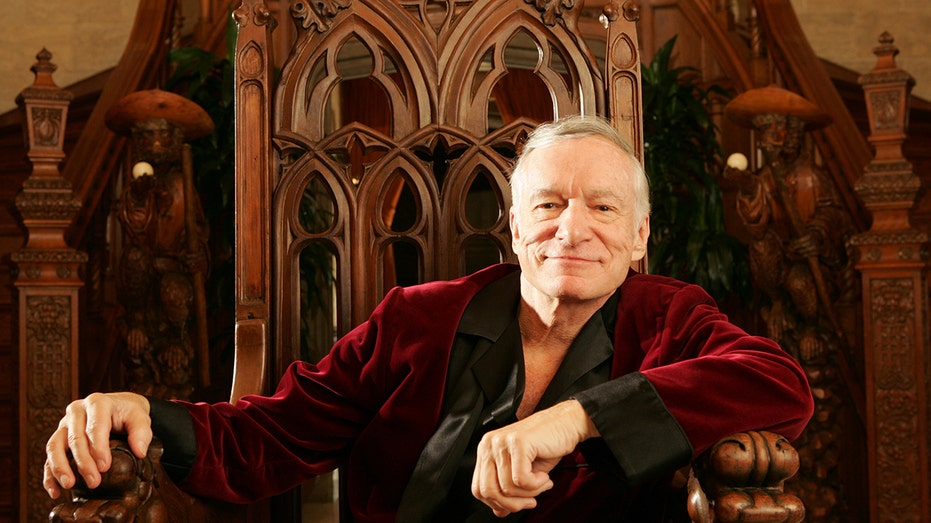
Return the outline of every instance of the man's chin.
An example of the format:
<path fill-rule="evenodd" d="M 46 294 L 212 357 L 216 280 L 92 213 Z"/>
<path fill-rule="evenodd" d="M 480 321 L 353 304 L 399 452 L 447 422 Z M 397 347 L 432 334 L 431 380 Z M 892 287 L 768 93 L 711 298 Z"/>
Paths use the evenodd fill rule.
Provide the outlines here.
<path fill-rule="evenodd" d="M 579 277 L 561 277 L 550 280 L 551 295 L 565 302 L 578 302 L 587 301 L 594 298 L 599 294 L 593 286 L 591 278 Z"/>

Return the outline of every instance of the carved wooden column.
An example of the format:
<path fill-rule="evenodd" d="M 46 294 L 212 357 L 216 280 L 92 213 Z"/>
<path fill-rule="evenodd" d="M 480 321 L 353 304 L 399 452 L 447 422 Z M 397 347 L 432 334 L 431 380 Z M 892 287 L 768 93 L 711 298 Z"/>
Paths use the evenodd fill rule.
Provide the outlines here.
<path fill-rule="evenodd" d="M 232 401 L 244 394 L 262 392 L 267 383 L 265 376 L 268 371 L 272 334 L 270 326 L 272 299 L 271 284 L 271 211 L 267 205 L 273 185 L 270 119 L 272 84 L 270 35 L 275 21 L 265 3 L 260 0 L 244 0 L 232 14 L 238 26 L 235 61 L 235 101 L 236 113 L 235 164 L 235 206 L 237 215 L 235 237 L 236 280 L 235 284 L 236 302 L 235 365 L 232 392 Z"/>
<path fill-rule="evenodd" d="M 614 50 L 606 63 L 606 85 L 608 96 L 608 103 L 612 109 L 610 116 L 611 121 L 620 134 L 633 146 L 638 158 L 643 158 L 643 136 L 642 93 L 638 74 L 640 69 L 639 43 L 636 30 L 632 30 L 639 18 L 639 4 L 626 0 L 620 8 L 614 3 L 607 4 L 603 10 L 603 23 L 606 23 L 607 35 L 607 48 Z"/>
<path fill-rule="evenodd" d="M 870 230 L 853 238 L 860 259 L 857 266 L 862 276 L 868 448 L 871 521 L 913 522 L 930 521 L 928 463 L 928 384 L 929 330 L 927 273 L 929 254 L 926 234 L 913 228 L 908 220 L 920 188 L 920 180 L 902 154 L 908 119 L 908 96 L 914 81 L 910 75 L 896 66 L 894 58 L 898 52 L 889 33 L 884 33 L 874 51 L 878 58 L 875 69 L 859 78 L 865 92 L 871 131 L 869 141 L 875 149 L 875 156 L 854 188 L 874 218 Z"/>
<path fill-rule="evenodd" d="M 78 292 L 83 283 L 78 274 L 87 259 L 86 254 L 68 247 L 63 235 L 81 206 L 68 181 L 61 176 L 58 165 L 64 157 L 63 146 L 65 123 L 72 94 L 59 88 L 51 78 L 56 66 L 50 62 L 51 54 L 44 48 L 37 56 L 38 62 L 31 68 L 35 75 L 34 84 L 23 90 L 17 100 L 25 113 L 23 118 L 32 170 L 15 202 L 27 235 L 26 246 L 10 256 L 16 267 L 15 287 L 18 296 L 19 396 L 18 402 L 19 450 L 18 476 L 20 521 L 45 521 L 53 504 L 41 486 L 46 443 L 67 405 L 78 393 L 77 359 L 78 343 Z"/>

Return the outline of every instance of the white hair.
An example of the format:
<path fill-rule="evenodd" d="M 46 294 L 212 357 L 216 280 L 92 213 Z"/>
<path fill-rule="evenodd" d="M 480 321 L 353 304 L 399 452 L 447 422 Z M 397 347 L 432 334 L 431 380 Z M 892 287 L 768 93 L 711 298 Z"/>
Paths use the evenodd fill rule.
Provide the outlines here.
<path fill-rule="evenodd" d="M 622 154 L 628 157 L 633 168 L 632 177 L 635 198 L 634 207 L 636 227 L 649 215 L 651 209 L 649 183 L 643 168 L 630 145 L 605 118 L 594 116 L 583 116 L 577 115 L 564 118 L 538 126 L 528 137 L 510 175 L 512 202 L 518 202 L 524 180 L 531 174 L 526 171 L 525 160 L 532 151 L 549 147 L 567 140 L 589 136 L 603 137 L 615 145 Z M 622 166 L 614 166 L 620 170 Z"/>

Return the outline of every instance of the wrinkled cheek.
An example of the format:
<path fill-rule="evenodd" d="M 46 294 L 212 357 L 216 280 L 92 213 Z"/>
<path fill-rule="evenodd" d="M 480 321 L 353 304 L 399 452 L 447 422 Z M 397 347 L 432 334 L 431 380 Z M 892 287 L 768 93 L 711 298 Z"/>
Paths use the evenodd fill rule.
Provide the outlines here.
<path fill-rule="evenodd" d="M 545 246 L 541 244 L 531 246 L 528 250 L 528 253 L 533 262 L 540 264 L 542 264 L 547 257 L 545 253 L 546 251 Z"/>

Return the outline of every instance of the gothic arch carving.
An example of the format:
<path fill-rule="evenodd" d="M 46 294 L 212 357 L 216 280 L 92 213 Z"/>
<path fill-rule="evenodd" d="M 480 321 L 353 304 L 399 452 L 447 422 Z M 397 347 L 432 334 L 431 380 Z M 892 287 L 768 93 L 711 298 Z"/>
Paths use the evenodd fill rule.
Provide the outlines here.
<path fill-rule="evenodd" d="M 443 48 L 438 51 L 439 83 L 438 95 L 440 116 L 445 123 L 466 129 L 479 137 L 488 131 L 487 111 L 488 99 L 495 82 L 508 72 L 503 55 L 505 49 L 514 36 L 522 32 L 530 36 L 538 48 L 539 58 L 534 62 L 526 65 L 546 84 L 553 103 L 553 117 L 577 113 L 604 114 L 604 83 L 595 59 L 585 42 L 565 31 L 546 26 L 535 10 L 525 4 L 519 9 L 503 4 L 487 5 L 483 11 L 471 13 L 457 24 Z M 554 67 L 554 60 L 560 60 L 566 69 L 567 82 Z M 490 52 L 492 68 L 486 75 L 481 66 Z"/>

